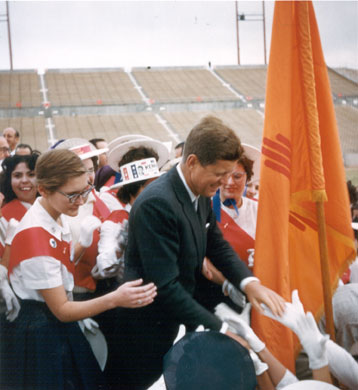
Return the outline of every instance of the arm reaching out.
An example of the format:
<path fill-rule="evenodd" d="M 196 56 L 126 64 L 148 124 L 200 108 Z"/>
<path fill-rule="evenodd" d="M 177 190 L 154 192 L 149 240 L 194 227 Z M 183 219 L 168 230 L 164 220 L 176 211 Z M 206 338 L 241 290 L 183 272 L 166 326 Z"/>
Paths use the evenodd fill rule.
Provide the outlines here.
<path fill-rule="evenodd" d="M 105 311 L 116 307 L 137 308 L 143 307 L 152 303 L 157 294 L 156 287 L 152 282 L 142 286 L 143 280 L 139 279 L 134 281 L 126 282 L 114 291 L 100 297 L 85 301 L 68 301 L 64 287 L 62 285 L 54 288 L 39 290 L 43 297 L 47 305 L 51 311 L 59 320 L 64 322 L 77 321 L 85 318 L 92 317 Z"/>
<path fill-rule="evenodd" d="M 319 330 L 311 312 L 305 313 L 303 306 L 299 298 L 297 289 L 292 292 L 292 303 L 286 303 L 286 308 L 284 314 L 280 316 L 275 315 L 266 307 L 264 307 L 264 314 L 269 317 L 283 324 L 293 331 L 298 337 L 309 358 L 309 367 L 313 370 L 317 370 L 328 365 L 328 360 L 326 354 L 326 343 L 329 338 L 329 335 L 322 335 Z"/>

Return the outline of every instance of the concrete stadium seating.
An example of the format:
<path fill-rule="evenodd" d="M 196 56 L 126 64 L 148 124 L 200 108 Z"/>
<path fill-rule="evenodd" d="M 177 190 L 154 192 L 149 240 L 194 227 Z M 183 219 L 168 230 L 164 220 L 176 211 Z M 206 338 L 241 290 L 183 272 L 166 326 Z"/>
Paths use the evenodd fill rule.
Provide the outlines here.
<path fill-rule="evenodd" d="M 8 109 L 13 108 L 38 107 L 41 105 L 42 101 L 40 93 L 40 84 L 38 76 L 35 72 L 20 72 L 16 71 L 14 72 L 0 72 L 0 108 Z"/>
<path fill-rule="evenodd" d="M 117 71 L 81 71 L 77 72 L 55 71 L 48 71 L 45 75 L 46 84 L 49 91 L 48 95 L 52 106 L 78 106 L 107 105 L 137 103 L 141 103 L 141 96 L 134 87 L 127 74 L 122 70 Z"/>
<path fill-rule="evenodd" d="M 170 141 L 173 145 L 185 139 L 191 128 L 205 115 L 216 115 L 235 130 L 243 142 L 260 147 L 264 120 L 265 87 L 267 68 L 263 66 L 222 66 L 213 68 L 200 67 L 168 68 L 133 68 L 130 72 L 120 68 L 112 69 L 76 69 L 48 70 L 44 75 L 43 80 L 48 103 L 44 102 L 41 78 L 35 71 L 0 71 L 0 130 L 11 125 L 21 132 L 21 142 L 28 143 L 38 150 L 44 151 L 57 139 L 72 137 L 80 137 L 88 139 L 102 137 L 109 141 L 121 135 L 136 133 L 147 135 L 163 141 Z M 343 155 L 346 162 L 352 161 L 358 157 L 358 83 L 354 80 L 358 73 L 342 69 L 328 69 Z"/>
<path fill-rule="evenodd" d="M 133 69 L 132 73 L 139 84 L 143 87 L 143 91 L 152 102 L 199 102 L 216 101 L 237 100 L 236 96 L 226 88 L 206 69 L 188 69 L 184 68 L 178 69 L 148 69 Z"/>

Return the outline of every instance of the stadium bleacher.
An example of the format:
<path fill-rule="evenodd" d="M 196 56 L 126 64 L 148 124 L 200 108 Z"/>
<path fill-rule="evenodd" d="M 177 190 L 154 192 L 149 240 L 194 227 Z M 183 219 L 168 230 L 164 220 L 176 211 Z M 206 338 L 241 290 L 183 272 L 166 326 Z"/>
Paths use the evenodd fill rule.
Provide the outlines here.
<path fill-rule="evenodd" d="M 263 66 L 222 66 L 213 68 L 208 67 L 134 68 L 130 71 L 122 69 L 59 69 L 47 70 L 43 76 L 33 71 L 0 71 L 0 128 L 12 126 L 19 130 L 22 137 L 21 141 L 29 144 L 43 152 L 58 139 L 70 137 L 82 137 L 88 139 L 96 137 L 102 137 L 109 141 L 118 136 L 130 133 L 139 133 L 175 144 L 185 139 L 192 126 L 207 114 L 213 114 L 221 118 L 236 131 L 242 141 L 260 147 L 264 118 L 265 88 L 267 68 Z M 344 160 L 348 167 L 358 165 L 358 84 L 355 80 L 356 73 L 341 69 L 328 68 Z"/>
<path fill-rule="evenodd" d="M 39 107 L 41 104 L 41 96 L 39 93 L 40 85 L 38 76 L 35 71 L 20 71 L 6 72 L 2 71 L 0 74 L 0 109 L 35 107 Z"/>
<path fill-rule="evenodd" d="M 135 78 L 151 102 L 170 103 L 183 102 L 199 102 L 218 101 L 237 100 L 237 97 L 229 90 L 223 86 L 221 82 L 214 77 L 208 70 L 195 68 L 161 69 L 144 68 L 140 69 L 133 69 L 132 73 Z"/>
<path fill-rule="evenodd" d="M 133 85 L 127 73 L 122 70 L 83 71 L 49 70 L 45 75 L 46 85 L 49 91 L 48 96 L 53 106 L 78 106 L 107 105 L 122 104 L 141 103 L 141 97 L 137 90 L 133 88 Z"/>

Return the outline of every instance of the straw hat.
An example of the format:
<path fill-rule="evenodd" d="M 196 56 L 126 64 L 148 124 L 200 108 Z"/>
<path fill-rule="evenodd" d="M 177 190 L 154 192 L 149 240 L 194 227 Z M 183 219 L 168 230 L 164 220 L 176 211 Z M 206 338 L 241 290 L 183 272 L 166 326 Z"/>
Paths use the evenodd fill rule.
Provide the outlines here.
<path fill-rule="evenodd" d="M 108 152 L 108 148 L 98 149 L 88 141 L 86 139 L 76 138 L 70 138 L 63 141 L 57 144 L 53 149 L 67 149 L 72 151 L 75 153 L 83 160 Z"/>
<path fill-rule="evenodd" d="M 251 178 L 250 182 L 254 182 L 259 181 L 260 177 L 260 163 L 261 153 L 259 149 L 253 146 L 244 143 L 240 144 L 243 146 L 245 155 L 251 160 L 254 161 L 253 168 L 253 174 Z"/>
<path fill-rule="evenodd" d="M 154 149 L 154 151 L 158 154 L 159 158 L 157 162 L 159 169 L 168 161 L 169 155 L 169 151 L 165 144 L 159 141 L 147 136 L 141 135 L 128 135 L 126 136 L 118 137 L 109 143 L 108 161 L 108 165 L 113 169 L 118 172 L 119 170 L 118 164 L 122 158 L 129 150 L 133 148 L 137 148 L 142 146 Z"/>
<path fill-rule="evenodd" d="M 164 172 L 159 172 L 158 164 L 155 158 L 151 157 L 152 158 L 148 158 L 131 162 L 120 167 L 120 171 L 122 179 L 122 181 L 111 186 L 110 189 L 115 189 L 135 182 L 147 180 L 161 176 Z"/>

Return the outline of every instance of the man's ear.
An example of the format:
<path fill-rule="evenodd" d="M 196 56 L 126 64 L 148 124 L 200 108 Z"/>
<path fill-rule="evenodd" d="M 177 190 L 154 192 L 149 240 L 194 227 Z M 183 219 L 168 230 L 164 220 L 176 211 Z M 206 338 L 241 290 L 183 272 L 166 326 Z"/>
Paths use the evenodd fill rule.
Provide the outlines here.
<path fill-rule="evenodd" d="M 190 154 L 187 158 L 185 163 L 188 168 L 191 169 L 195 167 L 199 162 L 198 157 L 194 154 Z"/>

